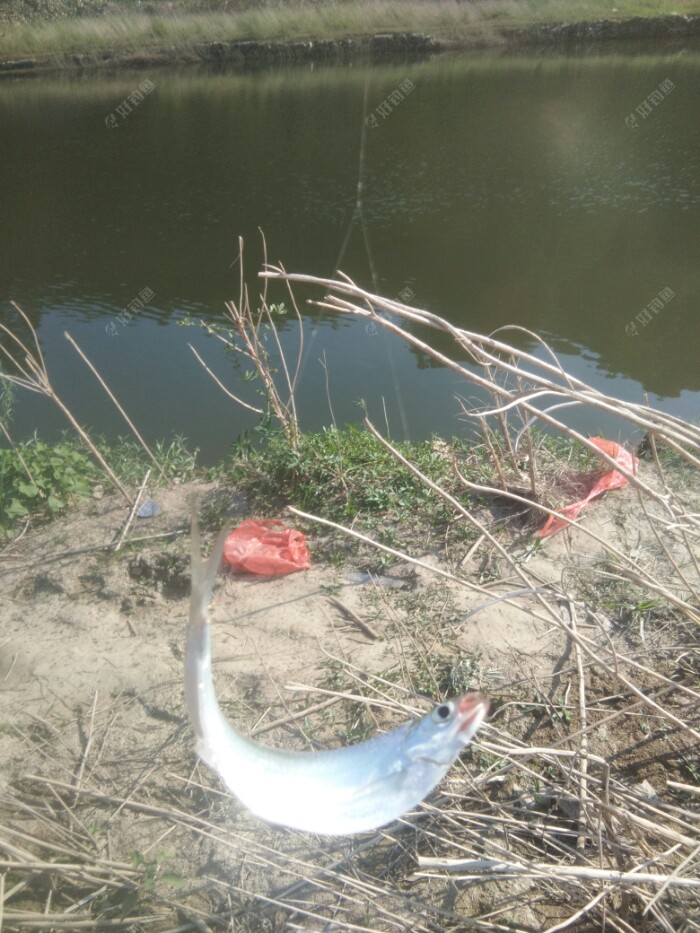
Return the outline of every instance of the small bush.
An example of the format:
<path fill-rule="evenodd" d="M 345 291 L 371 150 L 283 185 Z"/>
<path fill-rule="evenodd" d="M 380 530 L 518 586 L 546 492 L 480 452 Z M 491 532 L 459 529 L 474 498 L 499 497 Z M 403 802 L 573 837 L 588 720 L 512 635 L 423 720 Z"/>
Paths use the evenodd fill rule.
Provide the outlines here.
<path fill-rule="evenodd" d="M 14 448 L 0 450 L 0 526 L 3 530 L 17 520 L 31 513 L 55 514 L 65 508 L 72 496 L 88 494 L 90 482 L 99 476 L 99 471 L 86 454 L 68 441 L 52 445 L 35 438 Z"/>

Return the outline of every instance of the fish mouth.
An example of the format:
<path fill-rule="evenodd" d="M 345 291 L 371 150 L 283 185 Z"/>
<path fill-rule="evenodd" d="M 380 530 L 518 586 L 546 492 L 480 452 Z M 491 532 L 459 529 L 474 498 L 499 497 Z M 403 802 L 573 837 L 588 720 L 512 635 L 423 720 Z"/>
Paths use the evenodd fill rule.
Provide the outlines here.
<path fill-rule="evenodd" d="M 460 724 L 458 732 L 462 732 L 473 729 L 479 725 L 489 712 L 490 704 L 489 698 L 481 693 L 474 692 L 465 695 L 459 700 L 458 707 Z"/>

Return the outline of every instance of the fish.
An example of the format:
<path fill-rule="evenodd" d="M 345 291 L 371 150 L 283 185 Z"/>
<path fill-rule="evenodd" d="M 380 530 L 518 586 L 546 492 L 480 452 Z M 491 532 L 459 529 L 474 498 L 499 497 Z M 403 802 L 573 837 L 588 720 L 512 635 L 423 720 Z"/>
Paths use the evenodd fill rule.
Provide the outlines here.
<path fill-rule="evenodd" d="M 207 560 L 203 560 L 196 513 L 192 520 L 191 553 L 192 586 L 185 658 L 185 698 L 199 756 L 221 779 L 228 789 L 254 815 L 265 822 L 320 835 L 343 836 L 374 830 L 393 822 L 418 805 L 439 783 L 479 729 L 489 711 L 489 699 L 481 693 L 473 692 L 440 703 L 428 714 L 361 743 L 329 750 L 299 751 L 274 748 L 252 740 L 233 727 L 220 708 L 213 683 L 209 606 L 227 535 L 226 529 L 220 533 Z"/>

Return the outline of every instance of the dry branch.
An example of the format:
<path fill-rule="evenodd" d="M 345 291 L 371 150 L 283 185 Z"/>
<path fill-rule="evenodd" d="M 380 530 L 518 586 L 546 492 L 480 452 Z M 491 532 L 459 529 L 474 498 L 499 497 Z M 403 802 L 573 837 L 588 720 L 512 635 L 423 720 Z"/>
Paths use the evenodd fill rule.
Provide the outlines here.
<path fill-rule="evenodd" d="M 525 864 L 488 859 L 455 859 L 418 857 L 418 865 L 422 868 L 441 869 L 450 873 L 451 877 L 458 873 L 463 881 L 479 876 L 522 876 L 544 878 L 553 881 L 560 879 L 589 880 L 598 880 L 620 885 L 636 885 L 641 884 L 673 886 L 700 889 L 700 879 L 644 872 L 620 872 L 586 867 L 543 863 Z M 418 872 L 417 877 L 437 877 L 432 873 Z"/>
<path fill-rule="evenodd" d="M 13 331 L 4 324 L 0 324 L 0 329 L 6 333 L 16 348 L 12 352 L 0 343 L 0 349 L 7 357 L 15 368 L 15 373 L 6 373 L 0 370 L 0 378 L 29 391 L 43 395 L 54 402 L 86 445 L 100 465 L 113 485 L 122 495 L 130 506 L 134 500 L 114 473 L 89 436 L 54 390 L 51 384 L 36 332 L 29 318 L 16 303 L 10 303 L 21 316 L 33 339 L 35 350 L 31 351 Z"/>

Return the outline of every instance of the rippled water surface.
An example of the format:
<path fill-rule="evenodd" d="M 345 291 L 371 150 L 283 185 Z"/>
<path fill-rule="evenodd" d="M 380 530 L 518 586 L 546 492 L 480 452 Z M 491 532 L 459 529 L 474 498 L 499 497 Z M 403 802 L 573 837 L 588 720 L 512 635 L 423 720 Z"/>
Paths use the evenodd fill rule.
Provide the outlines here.
<path fill-rule="evenodd" d="M 662 52 L 631 57 L 457 57 L 387 65 L 283 70 L 244 75 L 187 72 L 6 80 L 0 84 L 0 208 L 0 320 L 12 322 L 11 298 L 34 320 L 55 385 L 81 421 L 110 435 L 124 431 L 117 414 L 65 339 L 66 329 L 78 340 L 149 440 L 182 432 L 211 462 L 256 422 L 212 385 L 186 346 L 190 340 L 233 391 L 255 398 L 234 360 L 200 330 L 176 326 L 188 314 L 214 321 L 237 290 L 237 237 L 245 236 L 250 287 L 262 256 L 257 228 L 264 230 L 271 259 L 283 261 L 286 269 L 326 276 L 339 266 L 364 286 L 432 310 L 469 329 L 488 332 L 507 324 L 521 325 L 546 337 L 572 372 L 611 393 L 652 403 L 689 418 L 700 413 L 698 214 L 700 69 L 695 55 Z M 340 422 L 360 418 L 357 400 L 364 397 L 379 420 L 383 398 L 394 437 L 463 432 L 453 395 L 469 387 L 396 341 L 358 321 L 328 317 L 305 307 L 306 348 L 297 402 L 306 428 L 330 422 L 321 358 L 326 359 L 335 418 Z M 20 395 L 15 406 L 14 434 L 53 436 L 63 425 L 46 400 Z M 116 316 L 146 288 L 154 296 L 126 327 Z M 116 109 L 145 80 L 153 81 L 152 91 L 124 117 Z M 633 336 L 628 325 L 661 293 L 664 306 Z M 615 433 L 619 426 L 573 414 L 587 430 Z M 414 88 L 389 111 L 382 103 L 408 79 Z M 359 174 L 363 181 L 362 224 L 354 218 Z M 293 327 L 282 336 L 289 349 L 297 346 Z M 523 334 L 512 337 L 521 346 L 536 348 Z M 367 130 L 363 163 L 360 159 L 363 124 Z"/>

